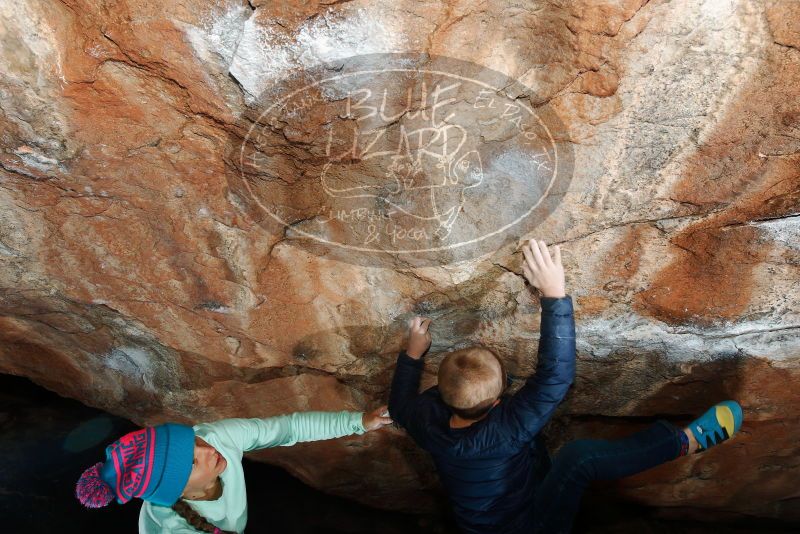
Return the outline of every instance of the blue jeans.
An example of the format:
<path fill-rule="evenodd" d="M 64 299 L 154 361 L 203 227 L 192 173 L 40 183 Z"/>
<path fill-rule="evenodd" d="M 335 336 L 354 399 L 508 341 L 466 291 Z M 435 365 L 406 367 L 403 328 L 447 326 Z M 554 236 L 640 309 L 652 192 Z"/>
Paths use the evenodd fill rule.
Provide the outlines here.
<path fill-rule="evenodd" d="M 550 469 L 537 489 L 535 504 L 535 522 L 533 532 L 537 534 L 569 533 L 579 508 L 581 498 L 590 481 L 601 480 L 612 480 L 627 477 L 674 459 L 679 456 L 681 447 L 679 434 L 681 430 L 665 421 L 660 420 L 647 428 L 623 439 L 613 440 L 584 439 L 571 442 L 562 447 L 554 458 Z"/>

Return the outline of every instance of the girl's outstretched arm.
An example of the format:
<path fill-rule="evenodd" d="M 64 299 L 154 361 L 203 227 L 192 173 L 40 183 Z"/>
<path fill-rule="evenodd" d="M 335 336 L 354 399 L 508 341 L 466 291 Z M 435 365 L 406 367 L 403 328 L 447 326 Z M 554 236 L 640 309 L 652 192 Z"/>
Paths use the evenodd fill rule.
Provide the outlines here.
<path fill-rule="evenodd" d="M 290 414 L 266 418 L 232 418 L 199 425 L 203 430 L 210 431 L 225 438 L 244 452 L 257 449 L 279 446 L 290 446 L 296 443 L 331 439 L 354 434 L 362 434 L 370 429 L 375 429 L 392 421 L 385 422 L 375 413 L 386 409 L 382 407 L 375 411 L 366 413 L 349 411 L 326 412 L 322 411 L 294 412 Z"/>

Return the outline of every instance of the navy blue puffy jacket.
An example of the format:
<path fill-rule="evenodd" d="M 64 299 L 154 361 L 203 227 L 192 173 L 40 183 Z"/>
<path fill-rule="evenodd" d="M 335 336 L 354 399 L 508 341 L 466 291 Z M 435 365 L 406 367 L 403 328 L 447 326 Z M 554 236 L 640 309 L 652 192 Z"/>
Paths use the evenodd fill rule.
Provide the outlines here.
<path fill-rule="evenodd" d="M 546 451 L 536 436 L 565 396 L 575 376 L 575 330 L 571 297 L 542 299 L 541 327 L 536 371 L 516 394 L 503 399 L 485 418 L 466 428 L 454 429 L 449 426 L 451 412 L 443 402 L 436 386 L 418 393 L 424 361 L 411 359 L 404 351 L 399 355 L 393 379 L 389 403 L 390 416 L 405 429 L 418 445 L 431 454 L 444 487 L 448 493 L 457 521 L 464 532 L 476 534 L 530 532 L 532 528 L 533 504 L 536 487 L 549 463 Z"/>

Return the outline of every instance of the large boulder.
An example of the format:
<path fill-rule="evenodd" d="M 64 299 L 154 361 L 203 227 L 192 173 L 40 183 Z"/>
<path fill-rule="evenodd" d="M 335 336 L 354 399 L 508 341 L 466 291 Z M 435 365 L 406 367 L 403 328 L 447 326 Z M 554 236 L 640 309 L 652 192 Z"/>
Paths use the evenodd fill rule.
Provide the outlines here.
<path fill-rule="evenodd" d="M 799 520 L 800 380 L 800 6 L 792 0 L 623 0 L 539 2 L 404 0 L 334 2 L 29 0 L 4 4 L 0 17 L 0 371 L 29 377 L 49 389 L 143 424 L 268 416 L 296 410 L 367 409 L 384 402 L 407 320 L 418 313 L 435 319 L 426 385 L 431 383 L 441 354 L 458 347 L 480 343 L 502 354 L 517 385 L 535 367 L 539 301 L 523 283 L 518 244 L 531 236 L 562 244 L 569 288 L 576 305 L 579 356 L 578 379 L 548 433 L 554 447 L 575 436 L 620 436 L 659 416 L 681 422 L 723 397 L 739 399 L 747 415 L 742 434 L 731 444 L 615 484 L 620 496 L 687 515 L 741 514 Z M 391 428 L 365 436 L 264 451 L 258 457 L 283 466 L 315 487 L 381 507 L 430 511 L 438 487 L 428 459 L 400 430 Z M 422 97 L 451 80 L 461 80 L 435 118 L 436 104 Z M 385 109 L 353 97 L 369 83 L 372 97 L 390 96 Z M 351 132 L 365 133 L 348 153 Z M 418 103 L 402 110 L 405 94 Z"/>

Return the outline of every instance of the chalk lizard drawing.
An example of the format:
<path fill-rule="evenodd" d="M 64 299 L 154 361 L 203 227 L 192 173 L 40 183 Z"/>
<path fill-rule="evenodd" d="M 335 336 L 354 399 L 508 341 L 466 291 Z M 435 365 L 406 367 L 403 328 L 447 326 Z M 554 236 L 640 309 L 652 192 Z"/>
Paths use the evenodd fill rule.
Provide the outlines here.
<path fill-rule="evenodd" d="M 334 173 L 334 167 L 339 161 L 329 161 L 324 167 L 321 174 L 322 185 L 327 194 L 335 198 L 381 198 L 397 210 L 425 223 L 435 222 L 438 226 L 435 232 L 442 239 L 449 235 L 465 202 L 465 191 L 482 184 L 484 176 L 480 155 L 477 150 L 463 150 L 467 140 L 467 131 L 460 125 L 446 124 L 438 127 L 429 126 L 407 131 L 404 126 L 400 125 L 400 138 L 395 151 L 375 153 L 375 156 L 389 157 L 390 161 L 386 169 L 384 182 L 376 184 L 362 184 L 343 187 L 343 181 L 363 179 L 361 175 L 347 177 L 347 168 L 341 173 Z M 361 154 L 361 160 L 369 159 L 373 154 Z M 417 138 L 413 151 L 411 146 L 413 137 Z"/>

